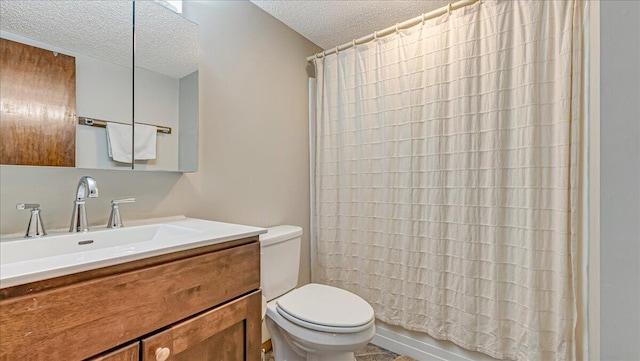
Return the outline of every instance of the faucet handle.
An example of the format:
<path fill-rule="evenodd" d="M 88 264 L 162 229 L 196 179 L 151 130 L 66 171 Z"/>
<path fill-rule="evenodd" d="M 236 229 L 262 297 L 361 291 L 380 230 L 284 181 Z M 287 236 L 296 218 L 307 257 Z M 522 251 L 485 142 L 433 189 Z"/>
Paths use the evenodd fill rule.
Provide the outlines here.
<path fill-rule="evenodd" d="M 111 205 L 114 206 L 118 205 L 119 204 L 129 203 L 133 203 L 137 200 L 136 199 L 132 197 L 133 198 L 128 198 L 113 200 L 111 201 Z"/>
<path fill-rule="evenodd" d="M 111 207 L 112 207 L 108 223 L 106 228 L 119 228 L 123 226 L 119 210 L 119 204 L 128 203 L 134 203 L 136 198 L 125 198 L 123 199 L 111 200 Z"/>
<path fill-rule="evenodd" d="M 40 204 L 34 203 L 20 203 L 16 205 L 16 210 L 23 210 L 30 209 L 31 214 L 25 237 L 26 238 L 38 237 L 47 235 L 45 228 L 44 228 L 40 212 Z"/>
<path fill-rule="evenodd" d="M 34 209 L 38 209 L 40 206 L 40 204 L 34 203 L 20 203 L 16 205 L 16 209 L 19 210 Z"/>

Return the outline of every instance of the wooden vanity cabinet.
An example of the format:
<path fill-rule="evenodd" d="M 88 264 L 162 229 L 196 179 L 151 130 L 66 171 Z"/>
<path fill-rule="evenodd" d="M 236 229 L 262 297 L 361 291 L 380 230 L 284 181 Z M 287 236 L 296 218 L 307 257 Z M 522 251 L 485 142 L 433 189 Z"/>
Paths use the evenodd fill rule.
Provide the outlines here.
<path fill-rule="evenodd" d="M 0 290 L 0 361 L 25 360 L 155 361 L 164 359 L 170 361 L 221 361 L 260 360 L 261 327 L 260 258 L 258 236 L 247 238 L 131 262 L 123 264 Z M 157 357 L 156 350 L 168 348 L 168 358 Z"/>

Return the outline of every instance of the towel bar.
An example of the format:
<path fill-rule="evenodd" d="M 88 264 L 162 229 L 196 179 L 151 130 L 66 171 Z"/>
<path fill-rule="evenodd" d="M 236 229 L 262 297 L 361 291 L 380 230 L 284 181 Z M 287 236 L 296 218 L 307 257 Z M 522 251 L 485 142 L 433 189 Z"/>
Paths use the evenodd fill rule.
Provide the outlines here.
<path fill-rule="evenodd" d="M 96 119 L 92 118 L 82 117 L 78 116 L 78 124 L 82 125 L 98 127 L 105 128 L 108 121 L 109 122 L 123 124 L 127 124 L 125 123 L 115 122 Z M 157 133 L 168 134 L 172 134 L 172 127 L 159 126 L 151 124 L 136 122 L 137 124 L 141 124 L 153 126 L 157 128 Z"/>

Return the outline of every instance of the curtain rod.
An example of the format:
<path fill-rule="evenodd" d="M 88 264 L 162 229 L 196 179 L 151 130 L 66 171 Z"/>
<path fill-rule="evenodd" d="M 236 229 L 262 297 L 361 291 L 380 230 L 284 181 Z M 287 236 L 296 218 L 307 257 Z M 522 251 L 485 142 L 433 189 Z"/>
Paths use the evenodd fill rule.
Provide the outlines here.
<path fill-rule="evenodd" d="M 358 45 L 363 44 L 384 36 L 389 35 L 401 29 L 405 29 L 414 26 L 427 20 L 431 19 L 460 8 L 474 4 L 482 0 L 462 0 L 454 3 L 450 3 L 446 6 L 421 15 L 390 27 L 380 30 L 368 35 L 343 44 L 322 52 L 307 57 L 307 61 L 311 61 L 317 58 L 321 58 L 326 56 Z"/>

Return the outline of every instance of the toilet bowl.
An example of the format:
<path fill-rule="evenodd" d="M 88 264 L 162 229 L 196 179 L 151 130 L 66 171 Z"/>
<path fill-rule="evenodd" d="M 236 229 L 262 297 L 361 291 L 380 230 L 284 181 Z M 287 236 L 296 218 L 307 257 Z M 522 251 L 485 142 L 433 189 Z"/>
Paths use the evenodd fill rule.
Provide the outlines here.
<path fill-rule="evenodd" d="M 297 281 L 300 238 L 302 231 L 299 227 L 285 226 L 271 227 L 266 234 L 260 236 L 261 246 L 261 274 L 263 293 L 268 301 L 265 320 L 273 345 L 275 361 L 353 361 L 355 351 L 369 342 L 375 334 L 375 320 L 373 308 L 364 300 L 351 292 L 330 286 L 318 284 L 308 284 L 299 288 L 294 288 Z"/>
<path fill-rule="evenodd" d="M 279 298 L 267 304 L 267 325 L 271 335 L 276 360 L 354 361 L 354 351 L 368 343 L 375 334 L 375 320 L 373 310 L 369 304 L 358 296 L 344 290 L 320 284 L 309 284 L 294 290 Z"/>

